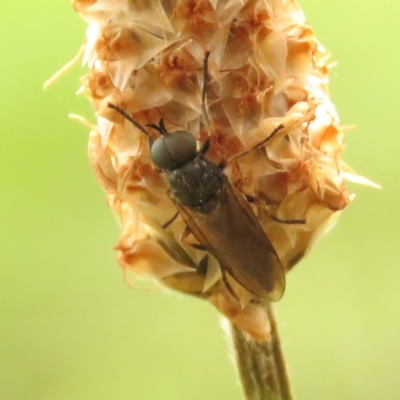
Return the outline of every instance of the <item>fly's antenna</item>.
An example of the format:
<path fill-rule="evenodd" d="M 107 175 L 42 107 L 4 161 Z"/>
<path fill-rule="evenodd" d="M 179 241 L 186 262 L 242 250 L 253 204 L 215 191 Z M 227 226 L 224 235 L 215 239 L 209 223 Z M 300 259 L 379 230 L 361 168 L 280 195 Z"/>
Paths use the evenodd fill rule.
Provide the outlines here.
<path fill-rule="evenodd" d="M 139 123 L 132 118 L 126 111 L 119 107 L 111 103 L 108 103 L 108 107 L 115 110 L 116 111 L 129 121 L 137 128 L 147 136 L 147 137 L 151 138 L 151 137 L 146 129 Z"/>
<path fill-rule="evenodd" d="M 169 133 L 166 128 L 164 122 L 163 118 L 161 118 L 158 124 L 147 124 L 146 126 L 154 129 L 158 131 L 161 135 L 165 136 L 169 135 Z"/>

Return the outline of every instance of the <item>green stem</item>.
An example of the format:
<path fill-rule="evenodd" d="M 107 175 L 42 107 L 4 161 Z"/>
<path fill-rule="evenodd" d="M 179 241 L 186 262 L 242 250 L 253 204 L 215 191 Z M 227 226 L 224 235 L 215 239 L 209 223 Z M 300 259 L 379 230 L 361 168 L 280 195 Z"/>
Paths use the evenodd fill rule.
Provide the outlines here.
<path fill-rule="evenodd" d="M 239 329 L 232 325 L 232 332 L 233 344 L 235 351 L 237 365 L 244 393 L 247 400 L 293 400 L 290 388 L 290 384 L 282 351 L 275 317 L 271 305 L 268 303 L 267 310 L 271 326 L 271 340 L 267 342 L 257 342 L 250 338 L 247 338 Z"/>

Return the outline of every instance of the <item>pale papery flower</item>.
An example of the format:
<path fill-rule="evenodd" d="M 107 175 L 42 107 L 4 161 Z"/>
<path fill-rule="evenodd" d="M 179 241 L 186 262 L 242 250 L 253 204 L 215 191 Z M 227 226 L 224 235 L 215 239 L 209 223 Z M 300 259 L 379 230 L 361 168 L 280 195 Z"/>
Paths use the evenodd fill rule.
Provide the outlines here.
<path fill-rule="evenodd" d="M 98 180 L 106 191 L 108 203 L 120 220 L 122 231 L 117 246 L 119 262 L 127 275 L 153 280 L 168 288 L 207 299 L 234 324 L 256 340 L 267 341 L 271 333 L 264 301 L 230 278 L 228 287 L 222 277 L 218 262 L 211 254 L 205 269 L 201 265 L 205 252 L 191 245 L 200 243 L 193 234 L 182 240 L 185 223 L 180 215 L 165 228 L 166 222 L 173 218 L 177 210 L 169 195 L 167 182 L 150 158 L 148 138 L 108 104 L 118 106 L 143 126 L 156 123 L 162 118 L 168 131 L 184 130 L 190 132 L 199 144 L 204 143 L 211 131 L 211 146 L 205 157 L 218 163 L 263 141 L 279 124 L 284 126 L 264 147 L 228 164 L 223 172 L 241 193 L 259 199 L 251 208 L 274 247 L 286 271 L 293 267 L 309 250 L 316 240 L 330 228 L 352 197 L 344 184 L 344 177 L 364 183 L 340 158 L 344 145 L 344 135 L 338 124 L 338 117 L 327 91 L 329 66 L 326 53 L 294 1 L 286 0 L 134 0 L 73 0 L 73 7 L 88 23 L 83 60 L 91 69 L 81 82 L 96 112 L 98 124 L 90 133 L 89 156 Z M 203 68 L 206 51 L 209 52 L 206 102 L 210 124 L 202 110 Z M 305 222 L 292 224 L 283 222 L 293 220 Z"/>

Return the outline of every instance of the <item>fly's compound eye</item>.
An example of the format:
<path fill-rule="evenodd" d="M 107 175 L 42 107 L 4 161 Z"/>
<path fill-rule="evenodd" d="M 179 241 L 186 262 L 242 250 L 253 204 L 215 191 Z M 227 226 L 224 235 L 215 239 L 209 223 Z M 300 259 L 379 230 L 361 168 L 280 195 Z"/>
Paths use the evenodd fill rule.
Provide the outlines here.
<path fill-rule="evenodd" d="M 180 167 L 184 165 L 196 156 L 196 141 L 190 133 L 186 131 L 175 131 L 161 137 L 154 142 L 151 148 L 151 158 L 155 165 L 160 168 L 166 170 L 172 170 Z"/>

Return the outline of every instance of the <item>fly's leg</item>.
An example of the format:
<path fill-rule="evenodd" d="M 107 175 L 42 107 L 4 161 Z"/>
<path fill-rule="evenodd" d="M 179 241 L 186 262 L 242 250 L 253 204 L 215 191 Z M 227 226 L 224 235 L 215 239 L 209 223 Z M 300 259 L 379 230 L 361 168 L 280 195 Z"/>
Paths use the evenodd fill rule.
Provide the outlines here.
<path fill-rule="evenodd" d="M 287 219 L 289 220 L 279 218 L 275 216 L 267 211 L 269 216 L 275 221 L 282 224 L 295 225 L 302 225 L 306 224 L 306 219 Z M 248 202 L 256 205 L 260 205 L 266 208 L 267 208 L 267 204 L 265 202 L 254 196 L 245 194 L 244 196 Z"/>
<path fill-rule="evenodd" d="M 210 119 L 206 103 L 207 88 L 209 80 L 208 66 L 208 62 L 210 54 L 210 51 L 206 51 L 205 54 L 203 66 L 203 77 L 202 98 L 202 102 L 201 106 L 203 119 L 204 119 L 209 134 L 210 136 L 211 128 L 211 119 Z"/>
<path fill-rule="evenodd" d="M 238 301 L 239 301 L 239 297 L 238 296 L 235 292 L 233 288 L 229 282 L 225 272 L 223 268 L 221 268 L 222 280 L 225 286 L 231 295 Z"/>
<path fill-rule="evenodd" d="M 166 229 L 167 228 L 175 221 L 179 214 L 178 210 L 172 217 L 163 224 L 161 225 L 163 229 Z"/>
<path fill-rule="evenodd" d="M 210 50 L 205 52 L 203 67 L 203 83 L 201 101 L 202 119 L 207 131 L 207 138 L 205 142 L 200 146 L 199 154 L 203 155 L 207 152 L 210 147 L 210 138 L 215 135 L 214 128 L 208 111 L 206 102 L 207 100 L 207 88 L 209 81 L 208 62 L 210 54 Z"/>
<path fill-rule="evenodd" d="M 189 246 L 197 250 L 203 251 L 207 251 L 207 249 L 202 245 L 197 243 L 193 243 L 189 242 L 186 240 L 191 233 L 192 233 L 189 227 L 185 226 L 185 227 L 181 234 L 179 238 L 179 241 L 181 241 L 185 243 Z"/>
<path fill-rule="evenodd" d="M 284 125 L 280 124 L 264 139 L 260 142 L 255 145 L 251 148 L 238 153 L 231 157 L 226 160 L 224 160 L 219 163 L 219 168 L 224 169 L 225 168 L 227 164 L 249 154 L 252 151 L 262 147 L 268 143 L 277 133 L 283 129 L 284 129 Z"/>
<path fill-rule="evenodd" d="M 285 220 L 287 219 L 281 219 L 271 214 L 268 214 L 273 220 L 277 222 L 282 224 L 295 225 L 301 225 L 306 224 L 306 219 L 291 219 Z"/>
<path fill-rule="evenodd" d="M 208 269 L 209 257 L 207 252 L 202 258 L 198 264 L 197 273 L 200 275 L 206 276 Z M 233 288 L 229 282 L 224 269 L 221 266 L 220 268 L 222 280 L 225 286 L 229 292 L 235 299 L 239 301 L 239 299 Z M 198 250 L 207 251 L 207 250 L 203 245 L 199 244 L 185 242 L 190 246 Z M 184 234 L 188 235 L 192 232 L 187 227 L 182 233 L 180 240 L 185 240 L 181 239 Z"/>
<path fill-rule="evenodd" d="M 248 202 L 257 205 L 261 205 L 267 212 L 271 219 L 281 224 L 290 225 L 303 225 L 307 223 L 306 219 L 282 219 L 275 216 L 268 211 L 268 204 L 264 201 L 254 196 L 248 195 L 244 195 Z M 304 252 L 303 250 L 298 253 L 294 255 L 291 259 L 287 260 L 287 265 L 288 271 L 300 260 L 304 257 Z"/>
<path fill-rule="evenodd" d="M 185 227 L 181 234 L 179 238 L 179 241 L 183 242 L 196 250 L 198 250 L 206 252 L 207 250 L 203 245 L 196 243 L 192 243 L 187 241 L 188 237 L 191 233 L 190 229 L 186 226 Z M 206 253 L 201 259 L 197 266 L 197 273 L 200 275 L 205 275 L 207 271 L 208 267 L 208 253 Z"/>
<path fill-rule="evenodd" d="M 198 265 L 197 272 L 200 275 L 206 275 L 208 269 L 208 265 L 209 259 L 208 253 L 206 253 L 202 258 L 199 263 Z"/>

